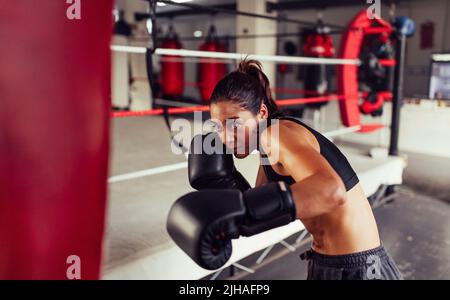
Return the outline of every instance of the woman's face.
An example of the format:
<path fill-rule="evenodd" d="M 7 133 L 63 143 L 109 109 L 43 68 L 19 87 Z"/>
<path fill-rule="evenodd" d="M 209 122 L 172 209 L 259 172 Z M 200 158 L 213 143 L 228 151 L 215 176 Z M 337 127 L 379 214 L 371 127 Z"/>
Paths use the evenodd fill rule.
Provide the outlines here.
<path fill-rule="evenodd" d="M 214 123 L 215 129 L 219 135 L 223 143 L 231 150 L 237 158 L 243 158 L 249 155 L 252 151 L 256 149 L 258 140 L 257 137 L 258 132 L 257 129 L 259 123 L 262 119 L 267 118 L 267 107 L 263 104 L 260 110 L 256 115 L 250 111 L 244 109 L 237 103 L 229 101 L 220 101 L 210 105 L 211 118 Z"/>

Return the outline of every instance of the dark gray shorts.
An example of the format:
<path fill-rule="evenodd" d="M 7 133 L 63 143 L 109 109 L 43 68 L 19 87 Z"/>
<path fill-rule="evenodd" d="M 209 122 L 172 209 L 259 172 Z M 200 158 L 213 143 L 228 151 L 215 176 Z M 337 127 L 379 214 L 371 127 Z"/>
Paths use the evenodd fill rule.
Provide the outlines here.
<path fill-rule="evenodd" d="M 299 257 L 308 260 L 308 280 L 399 280 L 403 278 L 398 268 L 393 260 L 382 246 L 376 248 L 366 251 L 344 255 L 326 255 L 320 254 L 312 250 L 308 250 Z"/>

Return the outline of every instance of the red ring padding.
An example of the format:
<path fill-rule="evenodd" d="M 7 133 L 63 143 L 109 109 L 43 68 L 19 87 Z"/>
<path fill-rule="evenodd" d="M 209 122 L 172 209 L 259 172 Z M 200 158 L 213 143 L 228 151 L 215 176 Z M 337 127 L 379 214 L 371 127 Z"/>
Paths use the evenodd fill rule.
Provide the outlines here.
<path fill-rule="evenodd" d="M 361 48 L 365 34 L 377 34 L 388 31 L 392 31 L 392 26 L 387 22 L 379 18 L 369 19 L 367 15 L 367 10 L 363 9 L 350 23 L 342 38 L 340 52 L 340 57 L 347 59 L 359 59 Z M 337 67 L 336 78 L 337 76 L 337 86 L 338 94 L 344 96 L 346 100 L 339 103 L 341 118 L 343 125 L 348 126 L 355 126 L 360 124 L 360 114 L 359 105 L 360 99 L 358 95 L 358 66 L 354 65 L 342 65 Z"/>
<path fill-rule="evenodd" d="M 67 257 L 75 254 L 81 258 L 81 279 L 99 279 L 105 216 L 109 138 L 110 100 L 110 35 L 112 28 L 112 0 L 81 1 L 81 20 L 70 20 L 66 18 L 67 1 L 38 1 L 16 0 L 0 6 L 0 128 L 0 279 L 66 279 Z"/>

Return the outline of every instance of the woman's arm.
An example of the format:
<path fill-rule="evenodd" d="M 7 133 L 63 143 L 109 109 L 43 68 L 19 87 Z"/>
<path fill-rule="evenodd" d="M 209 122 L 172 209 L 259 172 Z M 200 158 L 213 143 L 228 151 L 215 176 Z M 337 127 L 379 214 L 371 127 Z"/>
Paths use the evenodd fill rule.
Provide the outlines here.
<path fill-rule="evenodd" d="M 264 148 L 270 159 L 276 157 L 278 161 L 289 174 L 296 182 L 291 188 L 296 205 L 297 217 L 301 219 L 306 219 L 311 218 L 328 213 L 345 203 L 346 197 L 346 192 L 345 187 L 341 179 L 324 157 L 320 153 L 320 149 L 317 141 L 313 135 L 306 128 L 292 124 L 288 124 L 280 122 L 276 127 L 269 127 L 267 136 L 261 139 Z M 272 130 L 279 130 L 278 134 L 273 134 Z"/>

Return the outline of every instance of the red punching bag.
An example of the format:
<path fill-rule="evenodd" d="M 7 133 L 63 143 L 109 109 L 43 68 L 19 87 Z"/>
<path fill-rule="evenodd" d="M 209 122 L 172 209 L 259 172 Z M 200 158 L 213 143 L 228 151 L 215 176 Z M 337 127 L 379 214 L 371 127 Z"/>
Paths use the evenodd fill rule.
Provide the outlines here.
<path fill-rule="evenodd" d="M 110 72 L 111 64 L 112 0 L 79 2 L 15 0 L 0 6 L 0 44 L 7 45 L 0 48 L 0 236 L 0 279 L 99 279 L 105 218 L 111 103 Z"/>
<path fill-rule="evenodd" d="M 314 64 L 305 66 L 305 75 L 304 86 L 305 90 L 311 92 L 312 96 L 324 95 L 328 93 L 331 80 L 331 71 L 330 66 L 322 65 L 319 64 L 313 65 Z M 328 58 L 333 57 L 335 53 L 332 41 L 329 35 L 325 32 L 328 30 L 319 23 L 319 26 L 313 30 L 313 32 L 308 35 L 304 47 L 304 55 L 314 57 L 324 57 Z M 318 108 L 329 103 L 325 101 L 308 105 L 308 107 L 314 108 Z"/>
<path fill-rule="evenodd" d="M 184 64 L 180 56 L 165 55 L 161 57 L 161 82 L 162 92 L 164 97 L 179 97 L 183 94 L 184 86 Z M 169 31 L 162 43 L 162 48 L 175 49 L 181 49 L 182 47 L 177 35 L 174 30 L 172 26 L 169 26 Z"/>
<path fill-rule="evenodd" d="M 225 74 L 225 64 L 217 62 L 211 61 L 213 62 L 204 61 L 199 64 L 199 90 L 202 100 L 208 102 L 214 89 L 219 80 L 223 78 Z M 211 26 L 207 37 L 204 43 L 200 47 L 200 51 L 225 52 L 224 46 L 217 39 L 215 27 Z"/>
<path fill-rule="evenodd" d="M 322 34 L 323 39 L 324 51 L 323 56 L 327 58 L 331 58 L 334 57 L 335 53 L 335 49 L 331 38 L 329 34 L 325 33 Z"/>
<path fill-rule="evenodd" d="M 309 34 L 306 40 L 304 47 L 304 54 L 305 56 L 330 58 L 334 56 L 335 52 L 333 44 L 330 36 L 319 28 L 316 33 Z"/>
<path fill-rule="evenodd" d="M 315 33 L 308 36 L 306 42 L 304 46 L 304 56 L 321 57 L 324 53 L 325 51 L 323 39 L 321 35 L 322 34 Z"/>

